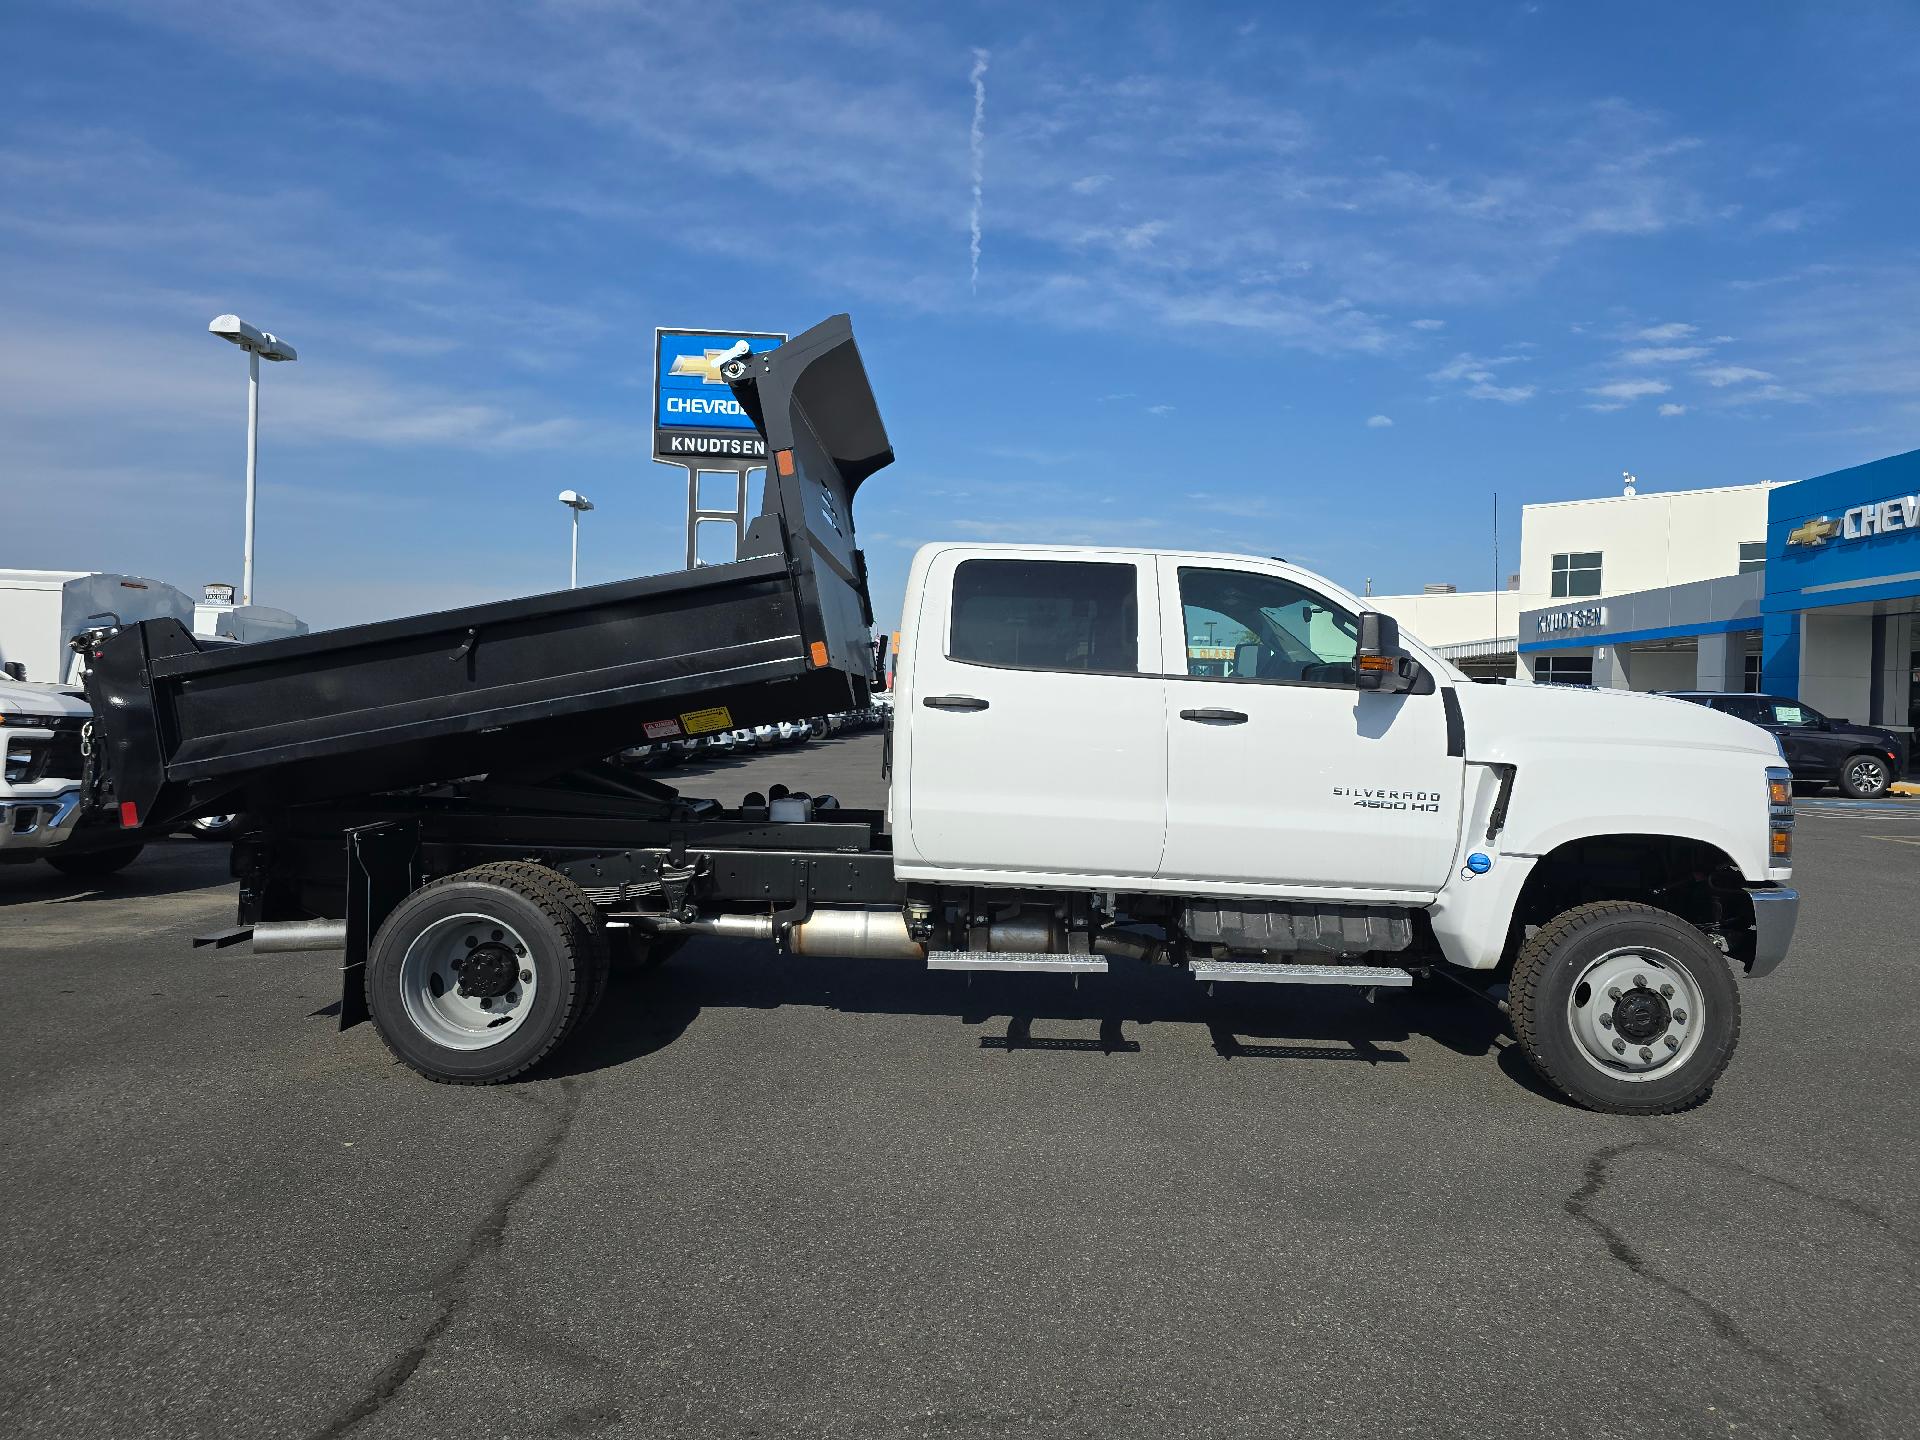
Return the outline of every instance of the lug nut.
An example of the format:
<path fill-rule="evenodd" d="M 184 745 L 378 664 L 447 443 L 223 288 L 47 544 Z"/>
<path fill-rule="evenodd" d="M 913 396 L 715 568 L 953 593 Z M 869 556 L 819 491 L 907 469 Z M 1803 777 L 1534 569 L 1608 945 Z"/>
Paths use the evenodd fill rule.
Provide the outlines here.
<path fill-rule="evenodd" d="M 1669 984 L 1662 984 L 1660 987 L 1660 993 L 1665 998 L 1671 998 L 1674 992 L 1673 987 Z"/>
<path fill-rule="evenodd" d="M 477 937 L 472 935 L 467 935 L 464 939 L 465 948 L 471 949 L 475 947 L 478 943 Z"/>
<path fill-rule="evenodd" d="M 1687 1012 L 1682 1009 L 1675 1009 L 1673 1012 L 1673 1019 L 1678 1023 L 1685 1023 L 1688 1017 Z"/>
<path fill-rule="evenodd" d="M 1609 987 L 1606 993 L 1608 998 L 1617 1002 L 1622 998 L 1620 990 L 1616 987 Z"/>
<path fill-rule="evenodd" d="M 1646 988 L 1646 981 L 1643 975 L 1637 974 L 1633 976 L 1633 984 L 1635 988 Z"/>
<path fill-rule="evenodd" d="M 520 978 L 523 983 L 530 983 L 533 977 L 532 973 L 530 969 L 523 969 L 520 973 Z"/>
<path fill-rule="evenodd" d="M 1612 1028 L 1613 1023 L 1611 1015 L 1603 1014 L 1599 1018 L 1600 1025 L 1604 1028 Z"/>
<path fill-rule="evenodd" d="M 1644 1062 L 1650 1062 L 1652 1059 L 1652 1053 L 1649 1047 L 1641 1047 L 1638 1053 L 1640 1058 Z"/>
<path fill-rule="evenodd" d="M 1616 1038 L 1613 1042 L 1613 1048 L 1618 1053 L 1624 1053 L 1626 1046 L 1623 1040 Z"/>
<path fill-rule="evenodd" d="M 1667 1035 L 1664 1039 L 1664 1043 L 1669 1050 L 1677 1050 L 1679 1041 L 1672 1035 Z"/>

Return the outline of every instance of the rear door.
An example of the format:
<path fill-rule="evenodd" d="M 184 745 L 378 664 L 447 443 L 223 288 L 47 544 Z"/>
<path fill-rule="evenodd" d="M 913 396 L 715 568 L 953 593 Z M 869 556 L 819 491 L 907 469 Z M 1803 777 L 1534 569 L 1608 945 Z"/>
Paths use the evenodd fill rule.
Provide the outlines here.
<path fill-rule="evenodd" d="M 957 550 L 935 555 L 922 588 L 908 687 L 911 711 L 896 722 L 910 729 L 907 782 L 909 862 L 952 869 L 1071 876 L 1151 877 L 1159 863 L 1165 828 L 1166 759 L 1162 678 L 1154 674 L 1155 575 L 1150 559 L 1130 554 L 1029 551 L 980 554 Z"/>
<path fill-rule="evenodd" d="M 1420 695 L 1360 692 L 1353 683 L 1358 617 L 1296 576 L 1166 557 L 1159 560 L 1168 712 L 1168 826 L 1162 880 L 1299 889 L 1358 889 L 1432 893 L 1450 874 L 1459 822 L 1464 761 L 1449 738 L 1444 696 L 1437 686 Z"/>

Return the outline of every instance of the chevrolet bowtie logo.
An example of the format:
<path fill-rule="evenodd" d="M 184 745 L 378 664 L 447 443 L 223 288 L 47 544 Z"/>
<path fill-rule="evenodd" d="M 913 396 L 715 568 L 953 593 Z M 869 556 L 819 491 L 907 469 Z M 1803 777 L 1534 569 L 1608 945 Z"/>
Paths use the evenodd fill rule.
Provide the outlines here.
<path fill-rule="evenodd" d="M 742 344 L 723 349 L 705 349 L 702 355 L 684 354 L 675 357 L 669 369 L 669 376 L 688 377 L 699 376 L 703 384 L 725 384 L 720 368 L 723 361 L 744 349 Z"/>
<path fill-rule="evenodd" d="M 1819 546 L 1840 532 L 1841 527 L 1839 522 L 1823 517 L 1808 521 L 1792 530 L 1787 537 L 1787 545 Z"/>

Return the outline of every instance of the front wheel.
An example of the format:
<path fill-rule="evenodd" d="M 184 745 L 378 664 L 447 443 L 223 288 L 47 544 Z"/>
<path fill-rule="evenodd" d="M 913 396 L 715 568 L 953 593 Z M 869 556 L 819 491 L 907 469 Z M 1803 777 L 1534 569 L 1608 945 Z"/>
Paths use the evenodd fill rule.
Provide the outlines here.
<path fill-rule="evenodd" d="M 1884 795 L 1892 782 L 1891 768 L 1882 757 L 1861 752 L 1847 758 L 1840 769 L 1839 787 L 1846 796 L 1858 799 L 1875 799 Z"/>
<path fill-rule="evenodd" d="M 1508 1002 L 1515 1035 L 1537 1073 L 1583 1108 L 1615 1114 L 1660 1114 L 1689 1108 L 1705 1098 L 1735 1052 L 1740 1028 L 1739 992 L 1726 960 L 1701 931 L 1676 916 L 1646 904 L 1608 901 L 1574 907 L 1540 928 L 1523 945 L 1513 967 Z"/>

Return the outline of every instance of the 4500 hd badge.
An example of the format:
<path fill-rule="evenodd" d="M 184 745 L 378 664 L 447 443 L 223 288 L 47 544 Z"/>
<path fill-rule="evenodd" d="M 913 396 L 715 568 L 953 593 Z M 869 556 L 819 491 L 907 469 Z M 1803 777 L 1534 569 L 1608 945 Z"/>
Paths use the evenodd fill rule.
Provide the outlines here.
<path fill-rule="evenodd" d="M 1375 789 L 1334 786 L 1331 793 L 1336 797 L 1349 799 L 1356 808 L 1439 813 L 1441 796 L 1437 792 Z"/>

